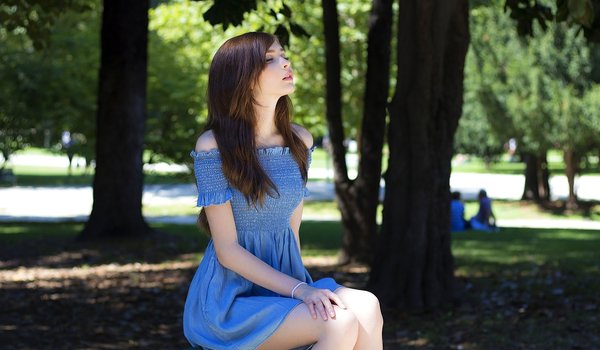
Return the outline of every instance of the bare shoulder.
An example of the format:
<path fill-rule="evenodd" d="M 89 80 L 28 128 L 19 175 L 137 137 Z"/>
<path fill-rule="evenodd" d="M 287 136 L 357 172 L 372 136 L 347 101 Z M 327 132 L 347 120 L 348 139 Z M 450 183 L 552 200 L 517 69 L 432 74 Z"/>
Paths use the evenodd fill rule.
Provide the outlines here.
<path fill-rule="evenodd" d="M 198 137 L 195 148 L 196 153 L 197 152 L 203 151 L 207 151 L 218 148 L 218 146 L 214 135 L 212 131 L 213 130 L 208 130 L 204 132 Z"/>
<path fill-rule="evenodd" d="M 291 123 L 292 127 L 295 133 L 302 139 L 305 144 L 307 148 L 311 148 L 313 145 L 313 138 L 310 132 L 305 128 L 297 124 L 296 124 Z"/>

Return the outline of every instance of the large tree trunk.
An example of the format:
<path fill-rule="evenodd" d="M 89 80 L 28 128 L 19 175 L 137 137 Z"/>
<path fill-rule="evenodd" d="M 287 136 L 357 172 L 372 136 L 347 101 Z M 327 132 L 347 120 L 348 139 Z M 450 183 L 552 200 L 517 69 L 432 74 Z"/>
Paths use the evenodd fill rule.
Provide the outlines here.
<path fill-rule="evenodd" d="M 524 191 L 522 196 L 522 200 L 533 200 L 537 202 L 550 201 L 550 191 L 548 166 L 546 158 L 546 152 L 543 152 L 538 155 L 531 153 L 524 153 L 522 156 L 526 164 L 525 175 L 525 182 Z"/>
<path fill-rule="evenodd" d="M 96 167 L 94 179 L 93 209 L 81 235 L 83 238 L 140 235 L 148 233 L 150 229 L 143 217 L 141 209 L 143 185 L 142 158 L 146 104 L 147 50 L 148 24 L 148 8 L 149 4 L 147 0 L 126 1 L 116 0 L 104 0 L 101 39 L 101 66 L 100 70 L 97 121 Z"/>
<path fill-rule="evenodd" d="M 398 69 L 396 90 L 390 106 L 390 121 L 388 139 L 390 150 L 389 164 L 385 179 L 386 188 L 382 229 L 369 284 L 385 307 L 416 312 L 433 309 L 453 299 L 455 294 L 449 218 L 449 184 L 453 139 L 462 110 L 464 64 L 469 41 L 467 0 L 400 0 L 398 40 Z"/>
<path fill-rule="evenodd" d="M 361 262 L 370 263 L 373 251 L 373 244 L 377 227 L 376 220 L 377 207 L 379 203 L 379 186 L 381 174 L 381 158 L 385 129 L 385 122 L 389 85 L 390 45 L 392 17 L 392 0 L 374 0 L 369 23 L 366 86 L 359 152 L 360 156 L 357 178 L 353 181 L 348 179 L 345 159 L 344 136 L 341 113 L 340 55 L 339 42 L 339 28 L 336 1 L 323 0 L 323 17 L 326 47 L 327 93 L 327 117 L 333 152 L 335 190 L 338 204 L 342 217 L 343 242 L 340 257 L 340 263 Z"/>

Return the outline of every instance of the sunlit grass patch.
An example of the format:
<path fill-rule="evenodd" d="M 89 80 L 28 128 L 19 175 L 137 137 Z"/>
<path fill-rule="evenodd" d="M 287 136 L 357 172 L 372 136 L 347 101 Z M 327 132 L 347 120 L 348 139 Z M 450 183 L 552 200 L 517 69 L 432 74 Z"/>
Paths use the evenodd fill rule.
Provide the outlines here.
<path fill-rule="evenodd" d="M 600 231 L 588 230 L 542 229 L 509 228 L 502 228 L 500 232 L 490 233 L 476 231 L 453 234 L 453 253 L 456 259 L 457 273 L 461 275 L 493 273 L 501 273 L 507 270 L 529 269 L 533 266 L 553 266 L 557 268 L 568 269 L 580 273 L 598 272 L 600 265 L 600 260 L 597 253 L 600 249 Z"/>

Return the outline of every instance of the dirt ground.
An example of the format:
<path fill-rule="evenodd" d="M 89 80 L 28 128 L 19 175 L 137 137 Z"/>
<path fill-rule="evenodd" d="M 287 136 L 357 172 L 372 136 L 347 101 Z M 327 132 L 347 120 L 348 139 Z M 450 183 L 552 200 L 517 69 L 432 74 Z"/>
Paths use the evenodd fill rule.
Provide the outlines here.
<path fill-rule="evenodd" d="M 0 349 L 185 349 L 189 347 L 182 333 L 182 312 L 187 289 L 198 263 L 197 244 L 177 238 L 163 237 L 136 241 L 114 241 L 110 243 L 78 243 L 69 238 L 38 239 L 26 240 L 0 246 Z M 567 285 L 571 275 L 551 270 L 541 269 L 533 276 L 458 276 L 465 291 L 462 303 L 436 313 L 419 315 L 387 314 L 384 334 L 386 350 L 410 349 L 600 349 L 600 331 L 598 315 L 598 279 L 580 280 L 569 291 L 559 290 L 554 285 Z M 330 275 L 347 286 L 360 287 L 366 283 L 367 269 L 360 266 L 334 267 L 332 258 L 305 258 L 314 279 Z"/>

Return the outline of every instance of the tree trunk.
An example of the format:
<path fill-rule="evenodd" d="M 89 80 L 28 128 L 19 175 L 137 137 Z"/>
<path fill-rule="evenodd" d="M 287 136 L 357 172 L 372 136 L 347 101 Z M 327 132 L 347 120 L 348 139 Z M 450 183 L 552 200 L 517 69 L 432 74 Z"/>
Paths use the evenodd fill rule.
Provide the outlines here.
<path fill-rule="evenodd" d="M 530 153 L 524 153 L 522 156 L 526 164 L 525 175 L 525 185 L 522 200 L 533 200 L 537 202 L 550 201 L 550 192 L 548 167 L 546 157 L 546 153 L 542 152 L 541 154 L 537 155 Z"/>
<path fill-rule="evenodd" d="M 449 219 L 449 184 L 453 139 L 462 110 L 464 66 L 469 40 L 467 0 L 400 0 L 399 12 L 397 85 L 390 107 L 390 121 L 388 139 L 390 150 L 389 166 L 385 176 L 386 188 L 382 229 L 369 284 L 385 307 L 416 312 L 434 309 L 453 299 L 455 295 Z"/>
<path fill-rule="evenodd" d="M 93 206 L 89 219 L 81 235 L 84 238 L 143 235 L 150 232 L 150 228 L 144 220 L 141 209 L 143 184 L 142 158 L 146 109 L 147 46 L 148 28 L 148 0 L 133 1 L 104 0 L 101 39 L 101 66 L 100 70 L 97 121 L 96 168 L 94 179 Z"/>
<path fill-rule="evenodd" d="M 569 192 L 566 204 L 566 209 L 576 209 L 578 206 L 577 201 L 577 197 L 574 188 L 575 176 L 577 172 L 577 166 L 576 161 L 578 158 L 572 148 L 567 147 L 564 151 L 565 172 L 567 179 Z"/>
<path fill-rule="evenodd" d="M 338 204 L 342 217 L 343 242 L 339 263 L 361 262 L 370 264 L 373 251 L 374 240 L 377 227 L 376 220 L 377 207 L 379 203 L 379 186 L 381 175 L 381 158 L 385 129 L 385 121 L 389 84 L 390 46 L 392 15 L 392 0 L 374 0 L 369 23 L 365 100 L 359 146 L 360 155 L 357 178 L 353 181 L 348 179 L 345 159 L 344 136 L 341 113 L 340 53 L 339 46 L 339 28 L 336 1 L 323 0 L 323 15 L 326 49 L 327 91 L 327 118 L 333 153 L 335 190 Z"/>

